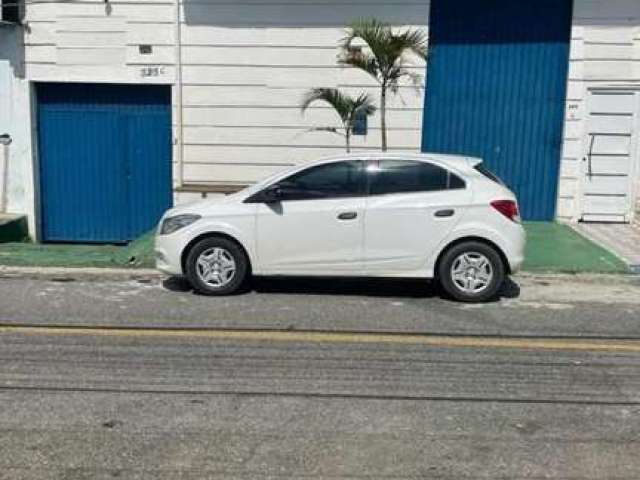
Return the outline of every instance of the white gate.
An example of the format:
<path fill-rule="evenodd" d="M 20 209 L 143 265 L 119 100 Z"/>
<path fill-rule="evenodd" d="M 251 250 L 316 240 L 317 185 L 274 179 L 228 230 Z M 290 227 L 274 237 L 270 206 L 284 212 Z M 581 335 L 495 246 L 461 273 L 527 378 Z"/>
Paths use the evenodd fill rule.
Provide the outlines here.
<path fill-rule="evenodd" d="M 582 171 L 582 221 L 617 222 L 631 222 L 634 206 L 634 180 L 638 167 L 638 147 L 640 100 L 640 93 L 630 90 L 594 90 L 590 92 L 588 103 L 589 112 L 588 119 L 588 136 Z"/>

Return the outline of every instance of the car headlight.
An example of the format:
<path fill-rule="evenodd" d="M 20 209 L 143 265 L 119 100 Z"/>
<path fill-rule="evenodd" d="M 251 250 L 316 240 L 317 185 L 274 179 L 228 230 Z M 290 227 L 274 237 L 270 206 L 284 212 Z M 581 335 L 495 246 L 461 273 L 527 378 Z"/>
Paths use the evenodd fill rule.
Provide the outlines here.
<path fill-rule="evenodd" d="M 201 215 L 189 214 L 184 214 L 178 215 L 172 217 L 168 217 L 163 220 L 160 231 L 160 235 L 165 235 L 170 234 L 179 230 L 195 222 L 201 218 Z"/>

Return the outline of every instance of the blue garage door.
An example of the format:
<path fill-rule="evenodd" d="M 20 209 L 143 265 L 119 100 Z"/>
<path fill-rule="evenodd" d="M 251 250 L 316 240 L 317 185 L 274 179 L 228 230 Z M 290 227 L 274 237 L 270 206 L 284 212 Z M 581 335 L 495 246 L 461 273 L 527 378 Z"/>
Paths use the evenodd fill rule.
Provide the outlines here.
<path fill-rule="evenodd" d="M 531 220 L 549 220 L 554 218 L 561 149 L 568 63 L 572 4 L 570 0 L 432 0 L 430 22 L 430 54 L 428 65 L 422 151 L 466 154 L 481 157 L 519 196 L 523 218 Z"/>
<path fill-rule="evenodd" d="M 172 202 L 171 159 L 171 121 L 170 86 L 101 85 L 89 84 L 37 84 L 42 236 L 43 241 L 117 243 L 129 241 L 153 227 Z"/>

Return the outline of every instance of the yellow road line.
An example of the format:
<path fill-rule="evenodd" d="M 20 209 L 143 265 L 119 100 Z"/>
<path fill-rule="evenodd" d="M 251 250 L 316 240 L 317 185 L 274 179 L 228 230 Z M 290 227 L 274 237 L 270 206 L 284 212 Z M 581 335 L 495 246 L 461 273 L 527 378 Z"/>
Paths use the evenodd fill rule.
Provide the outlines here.
<path fill-rule="evenodd" d="M 199 338 L 197 339 L 273 342 L 338 343 L 420 345 L 434 347 L 485 348 L 503 348 L 545 350 L 567 350 L 640 353 L 640 340 L 572 339 L 520 338 L 460 336 L 451 336 L 408 334 L 346 333 L 334 332 L 247 330 L 227 330 L 161 329 L 155 328 L 141 329 L 62 327 L 17 326 L 1 326 L 0 334 L 63 335 L 128 337 Z"/>

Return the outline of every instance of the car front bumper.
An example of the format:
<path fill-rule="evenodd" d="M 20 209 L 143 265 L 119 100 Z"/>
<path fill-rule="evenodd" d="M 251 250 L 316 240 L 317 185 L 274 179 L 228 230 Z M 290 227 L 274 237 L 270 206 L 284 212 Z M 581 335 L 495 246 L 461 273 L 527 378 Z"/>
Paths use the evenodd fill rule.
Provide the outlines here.
<path fill-rule="evenodd" d="M 183 242 L 178 231 L 177 233 L 166 235 L 156 235 L 155 240 L 155 248 L 154 248 L 156 267 L 159 271 L 169 275 L 183 275 L 181 256 Z"/>

